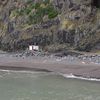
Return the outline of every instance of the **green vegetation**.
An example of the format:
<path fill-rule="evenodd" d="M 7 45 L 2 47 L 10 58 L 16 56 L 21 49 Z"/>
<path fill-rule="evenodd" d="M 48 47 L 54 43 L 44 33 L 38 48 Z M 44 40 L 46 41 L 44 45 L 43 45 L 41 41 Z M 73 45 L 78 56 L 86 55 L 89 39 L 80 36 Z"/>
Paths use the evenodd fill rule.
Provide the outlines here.
<path fill-rule="evenodd" d="M 55 18 L 58 14 L 58 12 L 54 11 L 50 12 L 48 15 L 49 19 Z"/>
<path fill-rule="evenodd" d="M 35 9 L 39 9 L 41 4 L 39 3 L 37 3 L 34 5 Z"/>
<path fill-rule="evenodd" d="M 50 0 L 45 0 L 38 3 L 34 3 L 32 2 L 34 1 L 30 0 L 25 3 L 28 5 L 22 8 L 17 10 L 18 15 L 21 16 L 27 15 L 29 20 L 28 23 L 31 24 L 41 23 L 43 21 L 43 17 L 46 15 L 47 15 L 49 19 L 53 19 L 53 18 L 57 17 L 58 13 L 58 12 L 50 2 Z"/>
<path fill-rule="evenodd" d="M 43 0 L 43 3 L 46 5 L 50 3 L 50 0 Z"/>

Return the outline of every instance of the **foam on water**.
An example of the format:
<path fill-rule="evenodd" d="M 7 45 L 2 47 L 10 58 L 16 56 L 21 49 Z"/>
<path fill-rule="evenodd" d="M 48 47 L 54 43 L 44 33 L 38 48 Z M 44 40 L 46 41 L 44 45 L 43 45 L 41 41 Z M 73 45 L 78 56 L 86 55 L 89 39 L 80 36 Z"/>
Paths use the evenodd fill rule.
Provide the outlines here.
<path fill-rule="evenodd" d="M 23 71 L 9 70 L 0 70 L 0 72 L 6 72 L 7 74 L 14 73 L 19 73 L 26 74 L 24 73 L 29 74 L 36 74 L 41 73 L 42 75 L 42 72 L 44 76 L 45 74 L 48 75 L 52 74 L 53 76 L 53 74 L 56 75 L 60 75 L 66 78 L 71 79 L 78 79 L 90 81 L 96 81 L 100 82 L 100 79 L 94 78 L 88 78 L 80 76 L 75 76 L 75 75 L 71 73 L 72 74 L 64 74 L 60 73 L 48 72 L 50 73 L 46 72 L 34 71 Z M 0 77 L 3 77 L 4 73 L 3 75 L 0 75 Z"/>
<path fill-rule="evenodd" d="M 90 81 L 96 81 L 100 82 L 100 79 L 92 78 L 87 78 L 83 77 L 79 76 L 81 77 L 73 75 L 72 73 L 70 74 L 63 74 L 61 73 L 59 74 L 66 78 L 74 79 L 78 79 Z"/>
<path fill-rule="evenodd" d="M 16 70 L 0 70 L 0 78 L 6 77 L 6 76 L 13 75 L 14 78 L 19 78 L 19 75 L 21 79 L 22 77 L 29 77 L 32 78 L 33 76 L 35 79 L 36 77 L 40 77 L 41 76 L 55 75 L 55 73 L 54 72 L 43 72 L 43 71 L 25 71 L 23 70 L 23 71 L 16 71 Z M 21 76 L 20 76 L 21 75 Z"/>
<path fill-rule="evenodd" d="M 26 70 L 21 71 L 11 70 L 4 70 L 0 69 L 0 72 L 5 72 L 12 73 L 10 72 L 21 73 L 27 73 L 31 74 L 32 72 L 32 74 L 37 73 L 47 73 L 45 72 L 44 72 L 40 71 L 42 72 L 38 71 L 24 71 Z"/>

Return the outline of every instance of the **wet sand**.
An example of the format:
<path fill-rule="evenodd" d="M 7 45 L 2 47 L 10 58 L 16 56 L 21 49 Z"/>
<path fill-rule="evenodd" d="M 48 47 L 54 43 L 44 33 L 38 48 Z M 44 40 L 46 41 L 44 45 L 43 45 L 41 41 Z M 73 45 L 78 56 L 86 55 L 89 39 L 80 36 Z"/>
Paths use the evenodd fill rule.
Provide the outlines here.
<path fill-rule="evenodd" d="M 71 74 L 81 77 L 89 78 L 93 78 L 100 79 L 100 64 L 92 64 L 94 63 L 85 64 L 80 61 L 76 61 L 74 62 L 70 61 L 70 62 L 67 60 L 66 59 L 64 60 L 54 58 L 42 57 L 30 58 L 16 57 L 4 56 L 2 57 L 1 55 L 0 60 L 0 69 L 5 70 L 9 70 L 24 71 L 38 71 L 53 72 L 65 74 Z"/>

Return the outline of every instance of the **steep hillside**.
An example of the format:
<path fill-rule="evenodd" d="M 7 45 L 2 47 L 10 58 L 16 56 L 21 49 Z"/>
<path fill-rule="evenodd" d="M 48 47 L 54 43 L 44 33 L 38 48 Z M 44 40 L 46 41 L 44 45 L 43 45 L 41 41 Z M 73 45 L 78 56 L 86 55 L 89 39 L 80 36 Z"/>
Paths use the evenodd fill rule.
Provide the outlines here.
<path fill-rule="evenodd" d="M 29 44 L 35 44 L 39 45 L 44 49 L 49 51 L 53 51 L 67 49 L 72 49 L 84 51 L 99 50 L 100 50 L 100 11 L 99 6 L 100 8 L 100 4 L 99 0 L 1 0 L 0 3 L 0 48 L 4 50 L 11 51 L 22 50 L 27 48 Z"/>

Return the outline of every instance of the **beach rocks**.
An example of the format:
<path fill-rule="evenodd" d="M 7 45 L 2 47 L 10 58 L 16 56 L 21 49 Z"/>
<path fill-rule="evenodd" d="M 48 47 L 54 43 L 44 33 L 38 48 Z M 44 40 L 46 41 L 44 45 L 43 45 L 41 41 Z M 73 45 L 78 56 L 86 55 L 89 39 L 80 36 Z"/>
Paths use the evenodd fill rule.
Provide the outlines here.
<path fill-rule="evenodd" d="M 87 63 L 100 64 L 100 55 L 92 55 L 88 56 L 87 54 L 87 56 L 83 55 L 84 56 L 79 56 L 79 60 L 80 59 L 85 62 Z"/>

